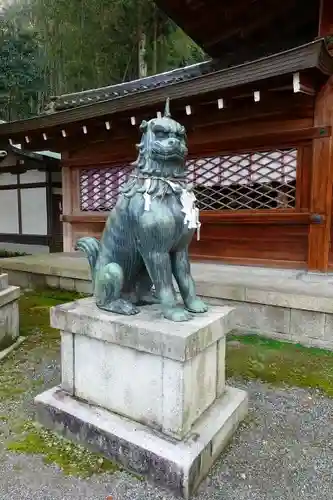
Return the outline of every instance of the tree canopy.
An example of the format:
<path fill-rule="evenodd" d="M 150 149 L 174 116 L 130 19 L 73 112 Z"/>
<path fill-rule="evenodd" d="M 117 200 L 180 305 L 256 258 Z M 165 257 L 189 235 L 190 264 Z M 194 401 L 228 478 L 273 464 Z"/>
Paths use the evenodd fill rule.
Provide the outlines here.
<path fill-rule="evenodd" d="M 0 61 L 1 65 L 0 86 L 0 118 L 8 121 L 36 114 L 41 111 L 50 96 L 79 91 L 108 85 L 164 71 L 204 60 L 206 56 L 200 48 L 157 8 L 153 0 L 15 0 L 3 8 L 0 20 Z"/>

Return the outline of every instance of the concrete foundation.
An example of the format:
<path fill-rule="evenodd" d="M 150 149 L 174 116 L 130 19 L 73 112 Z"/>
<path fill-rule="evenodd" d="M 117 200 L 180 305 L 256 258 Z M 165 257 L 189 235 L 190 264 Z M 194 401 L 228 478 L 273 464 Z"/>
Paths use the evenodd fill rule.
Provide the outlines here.
<path fill-rule="evenodd" d="M 236 328 L 241 331 L 257 333 L 265 336 L 302 344 L 306 346 L 321 347 L 333 350 L 333 273 L 311 273 L 301 270 L 272 269 L 249 266 L 236 266 L 194 262 L 192 266 L 192 272 L 200 295 L 210 304 L 227 305 L 237 308 L 238 314 Z M 78 252 L 33 256 L 27 256 L 0 260 L 0 269 L 9 274 L 9 282 L 22 288 L 47 287 L 76 291 L 82 293 L 91 293 L 91 283 L 87 260 Z"/>
<path fill-rule="evenodd" d="M 158 306 L 144 306 L 138 315 L 128 317 L 104 312 L 97 308 L 94 299 L 90 298 L 55 307 L 51 311 L 51 325 L 62 332 L 62 375 L 61 386 L 36 397 L 39 420 L 45 425 L 96 449 L 128 469 L 172 490 L 185 498 L 189 498 L 218 456 L 247 411 L 247 393 L 225 386 L 225 336 L 234 326 L 237 311 L 229 307 L 212 306 L 208 312 L 183 323 L 174 323 L 164 319 Z"/>
<path fill-rule="evenodd" d="M 16 342 L 19 336 L 19 314 L 18 301 L 20 294 L 20 288 L 15 286 L 8 286 L 8 274 L 0 274 L 0 352 L 7 348 Z"/>

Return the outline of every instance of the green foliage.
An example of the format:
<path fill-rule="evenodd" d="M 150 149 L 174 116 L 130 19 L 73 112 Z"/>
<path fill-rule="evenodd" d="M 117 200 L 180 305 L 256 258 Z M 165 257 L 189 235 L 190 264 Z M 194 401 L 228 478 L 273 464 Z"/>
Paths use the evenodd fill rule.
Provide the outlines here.
<path fill-rule="evenodd" d="M 1 118 L 5 120 L 12 120 L 27 117 L 37 113 L 40 94 L 44 88 L 43 72 L 44 62 L 42 57 L 37 33 L 28 22 L 26 9 L 19 4 L 14 3 L 4 11 L 3 15 L 0 19 L 0 92 Z"/>
<path fill-rule="evenodd" d="M 110 85 L 201 61 L 206 56 L 197 45 L 157 8 L 153 0 L 15 0 L 4 9 L 0 24 L 0 60 L 2 71 L 0 77 L 0 119 L 12 120 L 37 114 L 44 109 L 45 103 L 51 95 L 57 95 Z"/>

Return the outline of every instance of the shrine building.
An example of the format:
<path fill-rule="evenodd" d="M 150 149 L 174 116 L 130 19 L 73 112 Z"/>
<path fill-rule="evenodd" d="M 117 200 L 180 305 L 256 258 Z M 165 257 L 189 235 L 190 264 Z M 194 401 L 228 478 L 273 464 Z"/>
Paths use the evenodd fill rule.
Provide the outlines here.
<path fill-rule="evenodd" d="M 186 127 L 188 135 L 188 179 L 194 184 L 202 224 L 200 241 L 193 240 L 190 249 L 192 259 L 230 264 L 298 269 L 326 272 L 333 269 L 332 224 L 333 135 L 333 59 L 330 53 L 329 36 L 333 34 L 333 4 L 331 0 L 287 1 L 268 0 L 263 8 L 261 1 L 245 0 L 230 2 L 218 0 L 157 0 L 157 4 L 211 57 L 205 62 L 132 81 L 54 98 L 47 113 L 28 119 L 0 124 L 0 148 L 4 149 L 13 144 L 20 144 L 25 151 L 53 151 L 61 154 L 63 247 L 64 252 L 72 252 L 77 239 L 85 235 L 100 236 L 109 211 L 115 204 L 120 187 L 126 180 L 137 154 L 135 146 L 140 136 L 139 125 L 142 120 L 152 118 L 162 112 L 166 98 L 170 98 L 172 116 Z"/>

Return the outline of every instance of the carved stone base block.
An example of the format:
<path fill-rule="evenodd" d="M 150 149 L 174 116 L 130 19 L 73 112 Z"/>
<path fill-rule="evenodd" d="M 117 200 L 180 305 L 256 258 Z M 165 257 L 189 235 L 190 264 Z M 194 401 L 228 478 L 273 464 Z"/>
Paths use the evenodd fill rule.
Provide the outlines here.
<path fill-rule="evenodd" d="M 61 387 L 46 392 L 36 398 L 39 419 L 44 425 L 95 449 L 130 470 L 174 491 L 186 498 L 194 491 L 228 441 L 247 409 L 247 396 L 245 392 L 225 387 L 225 336 L 234 326 L 235 310 L 228 307 L 212 306 L 207 313 L 195 316 L 190 322 L 174 323 L 163 318 L 158 306 L 143 307 L 138 315 L 128 317 L 100 311 L 96 306 L 92 297 L 51 309 L 51 324 L 62 331 L 62 374 Z"/>
<path fill-rule="evenodd" d="M 19 335 L 19 312 L 18 301 L 20 294 L 20 288 L 15 286 L 8 286 L 8 276 L 5 274 L 0 274 L 0 352 L 16 342 Z"/>

